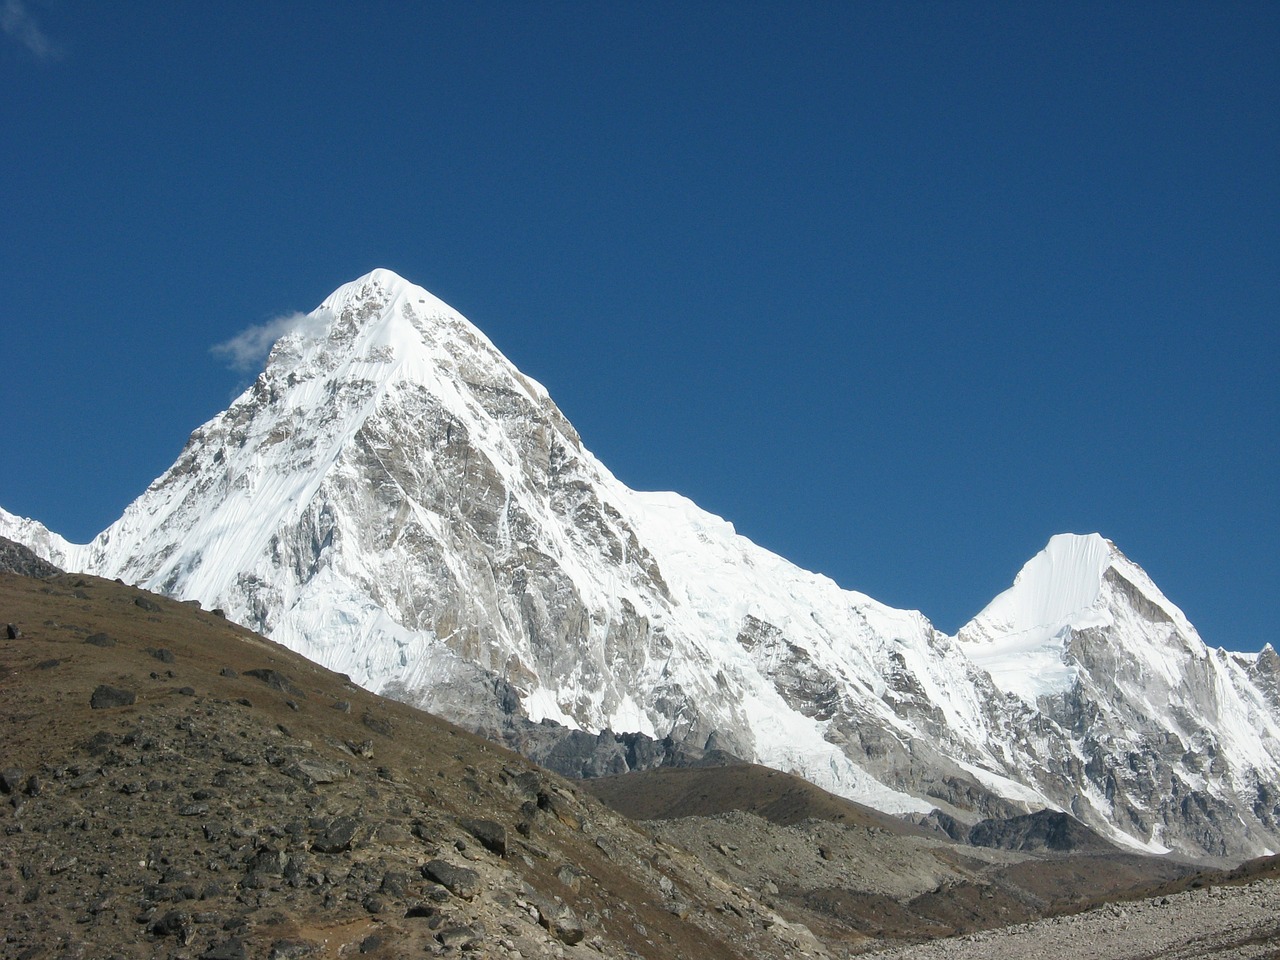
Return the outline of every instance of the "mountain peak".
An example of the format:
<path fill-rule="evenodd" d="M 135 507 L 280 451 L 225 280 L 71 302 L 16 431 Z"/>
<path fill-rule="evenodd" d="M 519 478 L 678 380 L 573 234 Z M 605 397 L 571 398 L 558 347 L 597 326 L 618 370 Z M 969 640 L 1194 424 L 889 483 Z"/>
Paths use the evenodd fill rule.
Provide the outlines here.
<path fill-rule="evenodd" d="M 378 268 L 337 288 L 310 314 L 299 315 L 289 331 L 276 342 L 268 359 L 266 376 L 291 385 L 318 377 L 386 381 L 400 375 L 421 376 L 445 355 L 479 351 L 489 354 L 498 354 L 486 337 L 447 303 L 389 269 Z"/>
<path fill-rule="evenodd" d="M 1010 587 L 995 598 L 956 635 L 968 655 L 994 678 L 997 686 L 1033 704 L 1043 695 L 1060 692 L 1073 684 L 1077 671 L 1064 654 L 1070 629 L 1105 624 L 1108 614 L 1099 608 L 1104 574 L 1121 555 L 1112 543 L 1097 533 L 1083 534 L 1064 533 L 1053 536 L 1046 546 L 1023 566 Z"/>
<path fill-rule="evenodd" d="M 354 300 L 364 300 L 377 299 L 387 303 L 399 296 L 419 291 L 426 295 L 426 291 L 413 284 L 390 269 L 378 267 L 363 275 L 340 286 L 322 302 L 320 309 L 338 312 L 342 306 Z"/>
<path fill-rule="evenodd" d="M 1083 534 L 1064 533 L 1053 536 L 1045 547 L 1023 566 L 1011 587 L 995 598 L 975 619 L 998 627 L 1000 633 L 1022 633 L 1054 625 L 1092 606 L 1099 596 L 1103 574 L 1119 554 L 1114 545 L 1097 533 Z"/>
<path fill-rule="evenodd" d="M 331 334 L 365 326 L 371 321 L 387 317 L 397 305 L 409 307 L 410 312 L 423 316 L 443 317 L 455 322 L 464 319 L 453 308 L 423 288 L 409 281 L 388 268 L 376 268 L 364 275 L 340 286 L 330 294 L 310 316 L 321 317 L 328 322 Z"/>

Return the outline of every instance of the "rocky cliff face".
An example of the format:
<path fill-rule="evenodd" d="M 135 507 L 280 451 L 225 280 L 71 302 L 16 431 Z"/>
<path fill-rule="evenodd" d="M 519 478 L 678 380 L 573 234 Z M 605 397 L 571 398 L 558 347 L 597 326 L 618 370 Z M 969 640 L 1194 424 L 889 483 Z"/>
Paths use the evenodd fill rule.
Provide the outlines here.
<path fill-rule="evenodd" d="M 1280 847 L 1273 785 L 1280 781 L 1273 659 L 1213 653 L 1141 572 L 1098 536 L 1055 538 L 1043 562 L 953 639 L 916 612 L 895 610 L 801 569 L 737 536 L 731 525 L 674 494 L 637 493 L 624 487 L 592 456 L 542 387 L 517 371 L 473 325 L 421 288 L 381 269 L 337 290 L 295 332 L 279 340 L 262 375 L 227 411 L 195 431 L 176 463 L 90 545 L 74 546 L 32 523 L 0 513 L 0 531 L 61 564 L 202 602 L 379 692 L 428 708 L 476 729 L 534 743 L 523 720 L 582 730 L 639 733 L 663 745 L 614 751 L 621 758 L 721 750 L 803 775 L 829 789 L 892 812 L 941 812 L 967 822 L 1047 807 L 1066 809 L 1117 839 L 1147 849 L 1236 858 Z"/>

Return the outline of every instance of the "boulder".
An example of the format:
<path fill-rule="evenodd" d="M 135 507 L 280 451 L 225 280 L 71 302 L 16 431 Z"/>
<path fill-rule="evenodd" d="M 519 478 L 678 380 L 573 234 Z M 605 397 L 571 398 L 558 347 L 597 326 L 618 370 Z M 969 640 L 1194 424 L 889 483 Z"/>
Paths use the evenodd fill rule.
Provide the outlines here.
<path fill-rule="evenodd" d="M 91 709 L 105 709 L 131 705 L 136 702 L 136 693 L 132 691 L 118 688 L 103 684 L 98 686 L 91 696 L 90 703 Z"/>
<path fill-rule="evenodd" d="M 567 904 L 553 902 L 537 904 L 539 923 L 555 938 L 568 945 L 574 945 L 582 941 L 585 935 L 585 930 L 581 920 Z"/>
<path fill-rule="evenodd" d="M 270 687 L 296 696 L 305 697 L 304 691 L 293 682 L 289 677 L 271 668 L 257 668 L 244 671 L 245 675 L 259 680 Z"/>
<path fill-rule="evenodd" d="M 445 887 L 450 893 L 464 900 L 472 900 L 480 892 L 481 882 L 477 872 L 468 868 L 458 867 L 440 859 L 433 859 L 422 867 L 423 875 Z"/>
<path fill-rule="evenodd" d="M 481 819 L 461 818 L 459 822 L 464 829 L 479 841 L 485 848 L 501 857 L 505 857 L 507 849 L 507 840 L 505 828 L 495 821 L 487 819 Z"/>
<path fill-rule="evenodd" d="M 0 770 L 0 792 L 7 795 L 16 792 L 19 788 L 25 772 L 20 768 L 14 767 L 8 767 Z"/>
<path fill-rule="evenodd" d="M 340 853 L 350 848 L 359 827 L 359 822 L 355 817 L 347 816 L 340 816 L 326 822 L 322 831 L 312 844 L 312 849 L 317 852 L 331 854 Z"/>

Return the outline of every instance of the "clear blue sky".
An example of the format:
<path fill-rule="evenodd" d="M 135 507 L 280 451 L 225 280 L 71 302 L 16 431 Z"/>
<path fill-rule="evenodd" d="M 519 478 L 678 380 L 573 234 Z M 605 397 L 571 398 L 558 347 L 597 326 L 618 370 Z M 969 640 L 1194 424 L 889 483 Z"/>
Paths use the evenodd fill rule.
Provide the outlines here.
<path fill-rule="evenodd" d="M 250 325 L 314 306 L 337 285 L 383 265 L 430 289 L 474 320 L 521 369 L 545 383 L 592 450 L 631 487 L 680 490 L 766 547 L 889 603 L 921 609 L 949 632 L 979 610 L 1056 531 L 1102 532 L 1145 568 L 1213 645 L 1252 650 L 1278 638 L 1280 386 L 1280 3 L 1151 3 L 89 3 L 76 0 L 0 0 L 0 354 L 4 370 L 0 504 L 80 541 L 97 533 L 174 460 L 190 430 L 225 407 L 250 378 L 209 350 Z"/>

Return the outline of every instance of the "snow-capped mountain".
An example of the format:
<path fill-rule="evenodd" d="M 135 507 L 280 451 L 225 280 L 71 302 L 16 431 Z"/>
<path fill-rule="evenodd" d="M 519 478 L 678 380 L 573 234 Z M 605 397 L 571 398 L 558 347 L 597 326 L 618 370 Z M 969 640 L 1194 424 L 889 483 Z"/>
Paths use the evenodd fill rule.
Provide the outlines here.
<path fill-rule="evenodd" d="M 1277 760 L 1280 756 L 1280 703 L 1275 694 L 1278 663 L 1270 645 L 1254 657 L 1208 649 L 1179 608 L 1169 601 L 1144 572 L 1107 540 L 1094 537 L 1058 536 L 1023 568 L 1013 584 L 959 632 L 958 641 L 970 660 L 986 671 L 998 688 L 1038 711 L 1037 726 L 1051 721 L 1055 737 L 1021 742 L 1022 764 L 1032 755 L 1058 782 L 1057 797 L 1072 784 L 1079 794 L 1069 809 L 1078 815 L 1085 806 L 1104 812 L 1123 832 L 1186 852 L 1198 848 L 1223 857 L 1243 849 L 1233 837 L 1247 835 L 1256 824 L 1273 837 L 1277 831 Z"/>
<path fill-rule="evenodd" d="M 941 634 L 918 612 L 892 609 L 763 550 L 678 494 L 632 492 L 590 454 L 542 386 L 517 371 L 478 329 L 438 299 L 385 269 L 342 286 L 274 348 L 263 373 L 228 409 L 195 431 L 175 464 L 89 545 L 72 545 L 36 523 L 0 511 L 0 532 L 67 568 L 121 579 L 213 607 L 367 686 L 492 732 L 511 714 L 589 731 L 632 731 L 695 748 L 715 747 L 799 774 L 834 791 L 892 812 L 926 815 L 934 809 L 962 821 L 1047 807 L 1063 808 L 1122 842 L 1142 849 L 1236 858 L 1280 849 L 1280 665 L 1270 647 L 1253 657 L 1208 650 L 1186 619 L 1133 563 L 1101 536 L 1057 536 L 957 638 Z"/>

